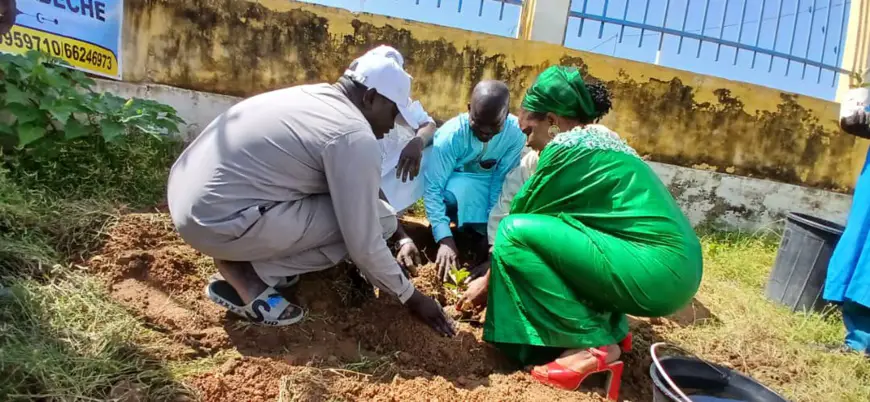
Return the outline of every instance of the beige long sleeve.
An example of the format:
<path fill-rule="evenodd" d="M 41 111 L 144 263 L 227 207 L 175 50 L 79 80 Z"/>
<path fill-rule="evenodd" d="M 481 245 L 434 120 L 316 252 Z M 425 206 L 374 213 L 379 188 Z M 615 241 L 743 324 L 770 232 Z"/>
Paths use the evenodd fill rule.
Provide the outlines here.
<path fill-rule="evenodd" d="M 529 179 L 536 169 L 539 155 L 537 151 L 527 150 L 525 155 L 522 159 L 520 164 L 507 175 L 497 202 L 491 211 L 488 221 L 487 228 L 488 241 L 490 245 L 494 244 L 498 226 L 503 218 L 509 214 L 511 202 L 527 180 Z"/>
<path fill-rule="evenodd" d="M 339 227 L 351 260 L 357 265 L 368 281 L 378 288 L 394 295 L 403 303 L 411 297 L 415 288 L 403 274 L 401 269 L 389 250 L 378 217 L 379 191 L 381 176 L 381 160 L 380 151 L 376 141 L 370 131 L 356 133 L 351 133 L 337 139 L 328 146 L 323 154 L 324 166 L 330 194 Z"/>

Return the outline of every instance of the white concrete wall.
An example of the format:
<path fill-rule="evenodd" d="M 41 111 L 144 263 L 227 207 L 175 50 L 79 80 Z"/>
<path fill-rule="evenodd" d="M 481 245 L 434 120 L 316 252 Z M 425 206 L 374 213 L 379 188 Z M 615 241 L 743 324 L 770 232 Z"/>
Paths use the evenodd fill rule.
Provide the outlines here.
<path fill-rule="evenodd" d="M 571 0 L 536 0 L 532 2 L 526 2 L 523 8 L 529 8 L 523 12 L 532 12 L 531 19 L 530 32 L 526 33 L 526 39 L 550 43 L 560 45 L 564 44 L 565 33 L 567 26 Z"/>
<path fill-rule="evenodd" d="M 671 192 L 693 224 L 748 231 L 780 228 L 784 222 L 785 217 L 790 211 L 808 214 L 840 224 L 845 223 L 851 205 L 852 197 L 848 195 L 760 179 L 737 176 L 658 163 L 650 164 Z"/>
<path fill-rule="evenodd" d="M 694 225 L 700 225 L 748 231 L 780 228 L 788 212 L 801 212 L 841 224 L 845 223 L 852 196 L 776 182 L 657 163 L 649 163 L 672 193 Z M 173 106 L 188 123 L 182 132 L 191 140 L 212 120 L 241 99 L 233 97 L 192 91 L 160 85 L 132 84 L 100 80 L 96 89 L 103 91 L 109 91 L 124 97 L 138 97 L 159 101 Z"/>
<path fill-rule="evenodd" d="M 187 139 L 195 138 L 211 121 L 241 99 L 241 98 L 209 93 L 187 90 L 168 86 L 152 84 L 136 84 L 98 79 L 94 90 L 102 92 L 110 92 L 126 98 L 136 97 L 145 99 L 149 99 L 173 106 L 177 111 L 179 116 L 186 120 L 186 124 L 180 128 L 181 134 Z"/>

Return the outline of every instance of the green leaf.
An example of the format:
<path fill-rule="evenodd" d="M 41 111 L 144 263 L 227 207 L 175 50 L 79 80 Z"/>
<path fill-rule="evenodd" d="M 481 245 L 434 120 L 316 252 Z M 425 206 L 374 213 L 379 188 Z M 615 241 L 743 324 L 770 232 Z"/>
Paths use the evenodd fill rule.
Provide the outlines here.
<path fill-rule="evenodd" d="M 90 128 L 82 124 L 74 117 L 71 117 L 67 120 L 64 131 L 64 136 L 66 140 L 70 140 L 81 137 L 86 136 L 90 134 Z"/>
<path fill-rule="evenodd" d="M 10 135 L 14 134 L 14 132 L 11 126 L 3 123 L 0 123 L 0 134 L 6 135 Z"/>
<path fill-rule="evenodd" d="M 33 123 L 27 123 L 29 124 L 19 125 L 17 129 L 18 132 L 19 144 L 18 146 L 22 148 L 27 145 L 42 138 L 46 134 L 45 126 L 41 126 Z"/>
<path fill-rule="evenodd" d="M 34 65 L 33 61 L 26 57 L 16 57 L 11 60 L 11 63 L 23 70 L 29 70 L 33 69 Z"/>
<path fill-rule="evenodd" d="M 70 76 L 72 80 L 79 84 L 82 89 L 89 90 L 97 83 L 85 74 L 80 71 L 76 70 L 70 70 Z"/>
<path fill-rule="evenodd" d="M 113 142 L 119 139 L 124 133 L 124 126 L 118 122 L 107 119 L 100 120 L 100 125 L 102 133 L 103 138 L 108 142 Z"/>
<path fill-rule="evenodd" d="M 470 276 L 470 272 L 464 269 L 459 269 L 453 268 L 455 269 L 451 269 L 449 273 L 455 284 L 459 285 L 464 283 L 465 279 Z"/>
<path fill-rule="evenodd" d="M 45 115 L 34 106 L 28 106 L 16 103 L 7 106 L 7 108 L 16 118 L 19 125 L 21 125 L 33 122 L 45 122 Z"/>
<path fill-rule="evenodd" d="M 62 122 L 67 121 L 73 113 L 79 112 L 80 110 L 78 106 L 72 103 L 63 101 L 58 101 L 51 104 L 48 111 L 53 118 L 58 121 Z"/>
<path fill-rule="evenodd" d="M 50 87 L 54 89 L 59 93 L 63 94 L 71 89 L 73 84 L 67 77 L 65 77 L 61 70 L 56 68 L 50 68 L 45 70 L 43 78 L 46 84 Z"/>
<path fill-rule="evenodd" d="M 177 124 L 173 121 L 168 119 L 159 119 L 156 124 L 160 127 L 165 129 L 167 134 L 176 134 L 179 132 L 179 128 Z"/>
<path fill-rule="evenodd" d="M 122 108 L 126 101 L 122 98 L 111 93 L 106 92 L 102 94 L 102 98 L 104 102 L 111 112 L 114 112 Z"/>
<path fill-rule="evenodd" d="M 17 86 L 11 83 L 7 83 L 5 86 L 6 91 L 5 98 L 7 104 L 11 104 L 15 103 L 25 105 L 31 105 L 31 99 L 29 95 Z"/>

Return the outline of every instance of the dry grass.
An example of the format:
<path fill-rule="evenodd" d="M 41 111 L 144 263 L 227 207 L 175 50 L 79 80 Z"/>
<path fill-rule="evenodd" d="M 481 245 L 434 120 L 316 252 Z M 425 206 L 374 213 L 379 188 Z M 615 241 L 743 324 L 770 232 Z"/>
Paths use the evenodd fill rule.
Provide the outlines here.
<path fill-rule="evenodd" d="M 43 283 L 28 279 L 13 279 L 4 294 L 0 295 L 0 400 L 55 400 L 59 401 L 115 399 L 119 392 L 135 391 L 136 396 L 150 400 L 160 400 L 185 393 L 185 387 L 175 381 L 160 361 L 149 356 L 169 342 L 168 338 L 146 328 L 139 320 L 109 298 L 101 282 L 68 270 L 66 274 Z"/>
<path fill-rule="evenodd" d="M 861 355 L 829 352 L 842 343 L 844 333 L 841 318 L 835 310 L 827 314 L 795 314 L 765 299 L 763 293 L 778 245 L 770 240 L 738 235 L 714 235 L 704 237 L 705 277 L 697 298 L 716 318 L 715 323 L 678 328 L 666 336 L 670 341 L 678 344 L 709 360 L 727 364 L 740 371 L 750 375 L 794 401 L 870 401 L 870 361 Z"/>

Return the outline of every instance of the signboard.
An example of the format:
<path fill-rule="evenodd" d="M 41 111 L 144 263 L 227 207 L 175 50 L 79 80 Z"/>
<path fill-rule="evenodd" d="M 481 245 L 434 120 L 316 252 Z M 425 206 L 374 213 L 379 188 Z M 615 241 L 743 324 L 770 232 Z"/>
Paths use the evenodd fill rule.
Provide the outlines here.
<path fill-rule="evenodd" d="M 32 49 L 42 51 L 64 60 L 77 69 L 109 78 L 121 79 L 121 34 L 123 18 L 123 0 L 16 0 L 18 12 L 15 23 L 10 32 L 0 36 L 0 51 L 11 53 L 24 53 Z"/>

